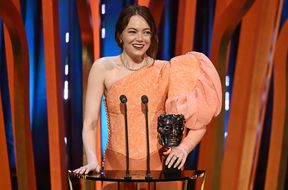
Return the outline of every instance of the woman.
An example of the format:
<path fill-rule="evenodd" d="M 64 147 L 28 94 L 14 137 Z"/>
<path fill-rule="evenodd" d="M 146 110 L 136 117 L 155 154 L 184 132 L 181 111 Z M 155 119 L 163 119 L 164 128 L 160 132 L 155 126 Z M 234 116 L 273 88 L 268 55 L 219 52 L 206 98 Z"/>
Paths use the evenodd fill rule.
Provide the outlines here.
<path fill-rule="evenodd" d="M 128 122 L 129 126 L 129 146 L 130 170 L 146 170 L 146 155 L 147 151 L 146 144 L 145 116 L 142 110 L 141 96 L 146 94 L 149 98 L 149 129 L 151 164 L 151 170 L 162 170 L 161 158 L 159 151 L 161 147 L 157 140 L 157 119 L 160 114 L 167 113 L 177 113 L 184 114 L 186 121 L 186 127 L 190 129 L 188 133 L 179 146 L 164 153 L 169 156 L 165 164 L 169 167 L 176 167 L 181 168 L 184 164 L 188 154 L 199 142 L 205 133 L 205 127 L 215 115 L 219 114 L 221 107 L 221 87 L 218 74 L 209 59 L 202 54 L 193 52 L 176 57 L 169 61 L 155 60 L 158 45 L 157 30 L 152 16 L 148 8 L 141 6 L 130 6 L 122 11 L 118 19 L 116 26 L 115 38 L 122 51 L 120 55 L 112 57 L 106 57 L 96 60 L 91 69 L 88 80 L 83 131 L 83 141 L 87 157 L 88 164 L 73 171 L 77 173 L 86 174 L 92 171 L 100 172 L 99 162 L 96 157 L 95 148 L 95 134 L 102 96 L 106 95 L 106 105 L 109 123 L 109 138 L 105 155 L 104 166 L 105 170 L 125 170 L 125 161 L 126 157 L 125 146 L 125 135 L 123 109 L 119 101 L 119 96 L 123 94 L 127 97 Z"/>

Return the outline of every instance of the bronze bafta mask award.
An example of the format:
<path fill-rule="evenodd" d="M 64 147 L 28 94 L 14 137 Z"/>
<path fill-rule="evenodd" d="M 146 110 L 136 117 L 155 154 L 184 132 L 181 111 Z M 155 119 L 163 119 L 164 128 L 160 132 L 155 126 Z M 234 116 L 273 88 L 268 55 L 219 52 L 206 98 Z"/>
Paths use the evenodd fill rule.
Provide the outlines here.
<path fill-rule="evenodd" d="M 158 125 L 157 129 L 158 133 L 158 138 L 159 142 L 163 147 L 164 151 L 167 151 L 168 149 L 179 145 L 182 139 L 184 129 L 185 121 L 184 115 L 180 114 L 163 114 L 158 117 Z M 165 162 L 167 157 L 163 155 L 163 162 L 162 160 L 164 173 L 176 173 L 180 171 L 178 169 L 173 167 L 169 168 L 165 166 Z"/>

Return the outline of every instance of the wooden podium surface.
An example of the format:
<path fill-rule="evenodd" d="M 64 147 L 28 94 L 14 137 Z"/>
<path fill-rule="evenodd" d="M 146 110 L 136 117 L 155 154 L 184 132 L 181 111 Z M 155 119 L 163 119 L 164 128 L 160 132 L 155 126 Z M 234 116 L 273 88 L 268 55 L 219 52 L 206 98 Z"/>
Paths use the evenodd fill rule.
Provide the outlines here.
<path fill-rule="evenodd" d="M 69 180 L 72 181 L 76 179 L 82 179 L 96 181 L 105 181 L 116 182 L 119 184 L 122 182 L 150 183 L 154 183 L 154 189 L 156 190 L 156 183 L 158 182 L 177 181 L 183 181 L 184 183 L 183 189 L 187 189 L 187 185 L 189 181 L 196 181 L 201 180 L 201 190 L 204 189 L 205 177 L 205 171 L 203 170 L 186 170 L 180 171 L 176 173 L 171 173 L 167 174 L 162 171 L 156 171 L 152 170 L 150 174 L 150 177 L 147 177 L 147 171 L 143 170 L 134 170 L 129 172 L 130 176 L 130 178 L 126 176 L 126 171 L 124 170 L 109 170 L 103 171 L 100 173 L 84 175 L 76 174 L 69 170 L 68 173 Z"/>

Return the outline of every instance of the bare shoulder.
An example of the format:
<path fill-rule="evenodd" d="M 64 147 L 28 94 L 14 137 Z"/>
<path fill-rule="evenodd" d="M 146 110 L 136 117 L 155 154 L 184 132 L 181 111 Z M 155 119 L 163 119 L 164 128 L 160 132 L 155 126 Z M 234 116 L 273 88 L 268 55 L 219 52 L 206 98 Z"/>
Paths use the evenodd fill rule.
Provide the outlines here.
<path fill-rule="evenodd" d="M 117 62 L 118 56 L 111 56 L 109 57 L 103 57 L 96 60 L 94 62 L 91 69 L 91 72 L 95 72 L 104 74 L 105 72 L 110 70 L 113 69 Z"/>

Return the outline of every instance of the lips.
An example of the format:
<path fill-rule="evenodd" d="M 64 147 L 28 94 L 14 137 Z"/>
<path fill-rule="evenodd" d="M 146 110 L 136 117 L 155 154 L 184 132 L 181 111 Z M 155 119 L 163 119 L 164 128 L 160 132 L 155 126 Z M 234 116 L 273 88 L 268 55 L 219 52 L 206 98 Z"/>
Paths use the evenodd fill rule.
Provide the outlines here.
<path fill-rule="evenodd" d="M 132 44 L 132 45 L 134 48 L 139 50 L 143 48 L 144 46 L 144 44 Z"/>

